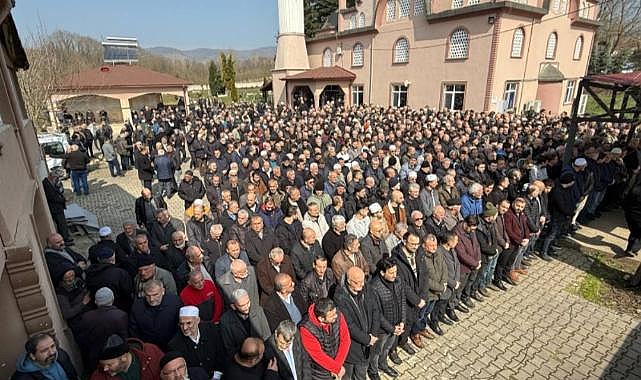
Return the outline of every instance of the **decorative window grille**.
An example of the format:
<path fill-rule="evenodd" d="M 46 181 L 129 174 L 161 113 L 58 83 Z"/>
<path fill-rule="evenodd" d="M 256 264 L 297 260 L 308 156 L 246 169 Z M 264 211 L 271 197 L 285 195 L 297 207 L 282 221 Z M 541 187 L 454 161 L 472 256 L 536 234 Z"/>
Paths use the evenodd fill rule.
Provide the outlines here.
<path fill-rule="evenodd" d="M 409 60 L 409 44 L 406 38 L 402 38 L 397 40 L 394 46 L 394 63 L 407 63 Z"/>
<path fill-rule="evenodd" d="M 358 43 L 354 45 L 352 53 L 352 66 L 363 66 L 364 58 L 364 51 L 362 43 Z"/>
<path fill-rule="evenodd" d="M 512 46 L 511 57 L 516 57 L 520 58 L 522 55 L 522 50 L 524 38 L 524 33 L 525 35 L 523 28 L 519 28 L 515 30 L 513 37 Z"/>
<path fill-rule="evenodd" d="M 357 27 L 360 28 L 365 27 L 365 15 L 364 13 L 360 13 L 358 18 Z"/>
<path fill-rule="evenodd" d="M 425 1 L 426 0 L 415 0 L 414 7 L 414 15 L 420 15 L 424 14 L 426 10 Z"/>
<path fill-rule="evenodd" d="M 557 34 L 554 32 L 549 35 L 547 43 L 545 59 L 554 59 L 555 57 L 556 48 L 557 44 Z"/>
<path fill-rule="evenodd" d="M 323 67 L 331 67 L 332 65 L 332 51 L 330 48 L 326 48 L 323 53 Z"/>
<path fill-rule="evenodd" d="M 389 0 L 387 1 L 386 10 L 386 21 L 389 22 L 394 21 L 396 12 L 396 0 Z"/>
<path fill-rule="evenodd" d="M 449 44 L 449 51 L 448 58 L 453 59 L 463 59 L 468 57 L 469 43 L 469 35 L 467 31 L 463 29 L 457 29 L 451 34 Z"/>
<path fill-rule="evenodd" d="M 410 0 L 399 0 L 399 6 L 400 4 L 399 11 L 399 17 L 401 18 L 405 18 L 409 17 L 410 13 Z"/>

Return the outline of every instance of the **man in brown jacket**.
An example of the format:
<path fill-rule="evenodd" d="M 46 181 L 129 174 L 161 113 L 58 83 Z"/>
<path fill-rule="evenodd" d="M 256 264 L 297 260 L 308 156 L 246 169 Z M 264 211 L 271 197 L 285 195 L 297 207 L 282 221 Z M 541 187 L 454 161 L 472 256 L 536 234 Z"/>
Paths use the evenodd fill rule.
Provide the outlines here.
<path fill-rule="evenodd" d="M 355 235 L 349 234 L 345 236 L 344 248 L 338 251 L 332 260 L 332 268 L 336 281 L 340 283 L 341 279 L 348 269 L 354 266 L 360 267 L 366 274 L 369 273 L 369 267 L 363 255 L 360 251 L 360 243 L 358 239 Z"/>

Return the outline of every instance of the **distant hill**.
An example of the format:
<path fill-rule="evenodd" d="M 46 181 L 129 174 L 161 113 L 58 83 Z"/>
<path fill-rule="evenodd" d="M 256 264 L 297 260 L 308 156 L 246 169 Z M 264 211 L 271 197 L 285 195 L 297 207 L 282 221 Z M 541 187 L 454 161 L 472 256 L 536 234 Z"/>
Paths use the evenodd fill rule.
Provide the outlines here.
<path fill-rule="evenodd" d="M 276 47 L 264 47 L 246 50 L 222 49 L 198 48 L 196 49 L 184 50 L 168 47 L 160 47 L 153 47 L 143 49 L 152 54 L 158 55 L 173 59 L 184 59 L 202 62 L 211 60 L 218 61 L 221 52 L 230 53 L 238 60 L 244 60 L 255 57 L 273 58 L 276 54 Z"/>

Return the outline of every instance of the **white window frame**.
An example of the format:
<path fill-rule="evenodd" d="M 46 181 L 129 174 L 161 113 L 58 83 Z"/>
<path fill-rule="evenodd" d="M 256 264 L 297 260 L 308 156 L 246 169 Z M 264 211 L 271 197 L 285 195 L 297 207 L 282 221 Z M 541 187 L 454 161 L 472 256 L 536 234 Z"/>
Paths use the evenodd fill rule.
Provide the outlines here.
<path fill-rule="evenodd" d="M 582 55 L 584 40 L 583 36 L 580 36 L 576 38 L 573 54 L 573 60 L 580 60 L 582 56 Z"/>
<path fill-rule="evenodd" d="M 325 67 L 332 67 L 333 63 L 333 53 L 331 48 L 327 48 L 323 50 L 322 62 L 322 66 Z"/>
<path fill-rule="evenodd" d="M 352 85 L 352 89 L 351 93 L 352 97 L 352 106 L 359 106 L 363 104 L 364 102 L 364 85 Z M 359 97 L 359 94 L 362 99 L 363 100 L 359 102 L 358 95 Z"/>
<path fill-rule="evenodd" d="M 566 86 L 564 96 L 564 104 L 568 104 L 573 102 L 576 85 L 576 80 L 568 80 Z"/>
<path fill-rule="evenodd" d="M 466 84 L 462 83 L 444 83 L 443 86 L 442 103 L 444 108 L 452 110 L 459 110 L 454 108 L 453 108 L 455 103 L 456 95 L 461 94 L 463 95 L 463 102 L 462 106 L 460 110 L 463 110 L 465 106 Z M 446 104 L 448 103 L 446 99 L 448 94 L 451 95 L 450 104 Z M 448 90 L 448 86 L 452 86 L 452 88 Z"/>
<path fill-rule="evenodd" d="M 363 43 L 358 42 L 353 46 L 352 51 L 352 66 L 355 67 L 362 67 L 364 64 L 364 48 L 362 44 Z M 359 52 L 360 50 L 360 57 L 357 57 L 357 52 Z"/>
<path fill-rule="evenodd" d="M 408 91 L 408 86 L 406 86 L 402 84 L 393 84 L 391 90 L 391 105 L 394 107 L 402 107 L 407 105 Z M 401 106 L 402 95 L 405 94 L 405 104 Z M 396 100 L 395 102 L 395 98 L 396 96 Z"/>
<path fill-rule="evenodd" d="M 525 39 L 525 33 L 524 28 L 518 28 L 514 31 L 511 49 L 511 58 L 522 58 L 523 46 Z M 521 36 L 518 39 L 517 36 Z"/>
<path fill-rule="evenodd" d="M 393 64 L 402 64 L 409 63 L 410 48 L 409 41 L 404 37 L 397 39 L 394 44 L 393 53 Z M 405 58 L 400 55 L 404 53 L 400 50 L 401 48 L 401 43 L 405 43 L 405 53 L 404 51 Z"/>
<path fill-rule="evenodd" d="M 558 42 L 558 34 L 555 32 L 553 32 L 549 34 L 546 45 L 545 58 L 546 59 L 555 59 Z"/>
<path fill-rule="evenodd" d="M 506 82 L 503 99 L 504 101 L 504 106 L 505 110 L 512 110 L 516 108 L 516 102 L 518 94 L 519 82 Z"/>
<path fill-rule="evenodd" d="M 348 28 L 349 29 L 355 29 L 356 27 L 356 17 L 355 15 L 351 15 L 349 19 Z"/>
<path fill-rule="evenodd" d="M 365 14 L 361 12 L 359 15 L 357 22 L 357 26 L 358 28 L 362 28 L 365 27 L 366 19 L 366 18 Z"/>

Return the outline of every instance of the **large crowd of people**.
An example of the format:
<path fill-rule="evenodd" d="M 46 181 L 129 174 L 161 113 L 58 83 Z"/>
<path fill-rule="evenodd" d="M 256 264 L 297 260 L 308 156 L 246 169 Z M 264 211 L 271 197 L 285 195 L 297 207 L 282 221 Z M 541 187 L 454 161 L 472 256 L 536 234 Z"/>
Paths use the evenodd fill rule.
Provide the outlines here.
<path fill-rule="evenodd" d="M 400 349 L 411 356 L 435 339 L 448 339 L 444 325 L 454 325 L 488 299 L 522 285 L 530 270 L 546 270 L 542 263 L 564 253 L 558 243 L 607 210 L 623 205 L 631 232 L 626 254 L 635 255 L 641 247 L 641 189 L 638 138 L 628 139 L 629 125 L 579 124 L 578 139 L 567 164 L 562 164 L 568 127 L 567 119 L 542 112 L 523 115 L 366 106 L 312 108 L 242 104 L 224 105 L 203 100 L 189 106 L 146 108 L 134 113 L 116 137 L 106 121 L 100 126 L 101 150 L 113 176 L 136 171 L 142 193 L 132 206 L 132 220 L 99 229 L 100 240 L 85 253 L 72 250 L 73 240 L 60 216 L 65 204 L 61 182 L 54 173 L 44 180 L 47 198 L 59 232 L 50 236 L 44 253 L 62 312 L 81 351 L 85 374 L 92 379 L 373 379 L 399 376 Z M 13 379 L 74 379 L 78 376 L 66 353 L 45 333 L 28 340 Z M 70 128 L 71 151 L 67 161 L 76 195 L 88 194 L 86 167 L 90 153 L 85 124 Z M 176 195 L 185 203 L 183 215 L 170 215 L 166 201 Z"/>

